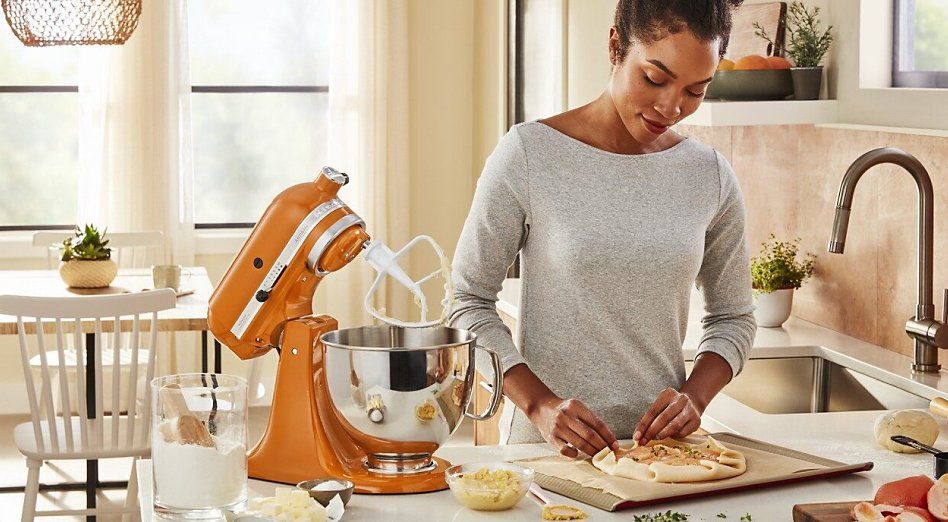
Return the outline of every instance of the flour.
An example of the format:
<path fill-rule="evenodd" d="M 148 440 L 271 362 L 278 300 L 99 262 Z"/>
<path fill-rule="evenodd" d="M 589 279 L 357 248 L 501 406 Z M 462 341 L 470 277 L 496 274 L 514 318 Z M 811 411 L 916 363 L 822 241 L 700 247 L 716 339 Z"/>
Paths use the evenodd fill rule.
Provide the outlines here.
<path fill-rule="evenodd" d="M 349 486 L 346 484 L 338 481 L 332 480 L 327 481 L 319 483 L 312 487 L 311 490 L 323 492 L 330 491 L 341 491 L 347 488 Z"/>
<path fill-rule="evenodd" d="M 246 446 L 214 435 L 215 448 L 166 441 L 158 429 L 152 438 L 152 457 L 153 461 L 156 503 L 165 507 L 198 509 L 224 507 L 244 500 L 247 496 Z"/>

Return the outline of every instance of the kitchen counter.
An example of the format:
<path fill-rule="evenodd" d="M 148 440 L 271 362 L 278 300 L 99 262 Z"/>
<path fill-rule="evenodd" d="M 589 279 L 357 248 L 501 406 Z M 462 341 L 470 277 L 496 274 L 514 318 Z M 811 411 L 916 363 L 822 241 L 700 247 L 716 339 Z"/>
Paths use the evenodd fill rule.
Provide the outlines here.
<path fill-rule="evenodd" d="M 689 514 L 692 521 L 722 521 L 716 515 L 723 512 L 729 516 L 726 520 L 739 521 L 742 514 L 749 513 L 756 522 L 790 521 L 792 506 L 797 503 L 841 501 L 871 498 L 878 486 L 885 482 L 911 475 L 932 473 L 932 457 L 927 454 L 896 454 L 876 447 L 872 440 L 872 423 L 878 412 L 852 412 L 846 413 L 780 415 L 768 415 L 764 423 L 749 417 L 744 435 L 846 462 L 874 461 L 877 465 L 872 471 L 842 477 L 665 504 L 649 508 L 611 513 L 582 505 L 593 521 L 631 520 L 631 515 L 671 510 Z M 456 502 L 449 491 L 417 495 L 353 495 L 343 521 L 425 522 L 490 520 L 497 521 L 541 521 L 538 504 L 526 497 L 512 510 L 495 513 L 483 513 L 466 509 Z M 445 446 L 436 454 L 456 464 L 489 461 L 509 461 L 553 453 L 545 444 L 498 446 Z M 143 520 L 151 520 L 151 461 L 144 460 L 139 463 L 138 473 Z M 250 493 L 253 497 L 274 495 L 276 484 L 250 480 Z M 555 502 L 579 504 L 567 498 L 550 493 Z M 948 437 L 948 426 L 943 421 L 941 437 Z"/>
<path fill-rule="evenodd" d="M 738 520 L 748 512 L 756 522 L 790 521 L 793 504 L 868 499 L 882 483 L 917 474 L 933 474 L 933 458 L 927 454 L 897 454 L 878 447 L 873 440 L 872 425 L 880 411 L 789 414 L 768 414 L 757 411 L 721 393 L 709 406 L 702 420 L 702 427 L 710 431 L 728 431 L 847 463 L 873 461 L 876 467 L 868 472 L 835 478 L 659 505 L 651 508 L 610 513 L 583 505 L 592 520 L 631 520 L 631 515 L 671 510 L 689 514 L 692 521 Z M 923 397 L 948 396 L 948 372 L 932 375 L 911 375 L 909 358 L 797 318 L 792 318 L 781 328 L 759 328 L 751 357 L 760 358 L 809 356 L 825 358 Z M 354 496 L 343 520 L 350 521 L 403 521 L 540 520 L 538 505 L 528 498 L 521 501 L 512 511 L 485 513 L 468 510 L 457 503 L 448 491 L 420 495 Z M 553 453 L 546 444 L 498 446 L 445 446 L 436 454 L 456 464 L 480 461 L 509 461 Z M 693 359 L 701 331 L 702 301 L 697 291 L 692 300 L 688 330 L 683 350 L 686 359 Z M 140 496 L 144 520 L 151 520 L 151 461 L 142 461 L 139 468 Z M 497 308 L 516 318 L 519 299 L 519 280 L 507 280 Z M 271 496 L 276 485 L 252 480 L 250 486 L 252 496 Z M 940 418 L 941 436 L 936 445 L 948 447 L 948 422 Z M 554 501 L 577 504 L 569 499 L 550 493 Z M 727 513 L 727 519 L 716 518 L 718 513 Z"/>

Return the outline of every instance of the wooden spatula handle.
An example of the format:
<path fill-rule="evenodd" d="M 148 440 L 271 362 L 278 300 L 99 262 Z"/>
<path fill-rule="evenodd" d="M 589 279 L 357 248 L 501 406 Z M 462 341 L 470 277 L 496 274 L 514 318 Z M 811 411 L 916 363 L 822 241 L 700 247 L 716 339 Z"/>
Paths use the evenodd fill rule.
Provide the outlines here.
<path fill-rule="evenodd" d="M 178 417 L 184 415 L 192 415 L 181 390 L 180 384 L 175 383 L 164 386 L 159 392 L 161 396 L 164 409 L 167 417 Z"/>

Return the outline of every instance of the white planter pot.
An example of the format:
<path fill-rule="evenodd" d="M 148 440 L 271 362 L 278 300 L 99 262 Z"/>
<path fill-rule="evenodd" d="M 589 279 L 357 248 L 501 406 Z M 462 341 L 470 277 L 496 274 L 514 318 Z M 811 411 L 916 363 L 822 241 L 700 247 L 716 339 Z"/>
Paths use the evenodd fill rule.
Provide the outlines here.
<path fill-rule="evenodd" d="M 117 275 L 118 267 L 112 259 L 100 260 L 72 260 L 60 263 L 59 271 L 61 278 L 69 287 L 80 288 L 93 288 L 108 287 Z"/>
<path fill-rule="evenodd" d="M 780 327 L 790 317 L 794 288 L 782 289 L 769 293 L 762 293 L 754 292 L 754 303 L 756 307 L 754 313 L 757 324 L 761 327 Z"/>

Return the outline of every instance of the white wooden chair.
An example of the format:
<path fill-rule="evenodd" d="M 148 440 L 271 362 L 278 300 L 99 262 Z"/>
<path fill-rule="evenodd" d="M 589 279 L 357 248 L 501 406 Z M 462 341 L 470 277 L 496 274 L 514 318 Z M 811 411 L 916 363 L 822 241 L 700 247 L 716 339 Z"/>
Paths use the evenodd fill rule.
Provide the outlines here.
<path fill-rule="evenodd" d="M 140 232 L 109 232 L 105 234 L 109 242 L 108 247 L 112 248 L 112 258 L 121 268 L 139 268 L 164 263 L 164 240 L 162 231 L 144 231 Z M 61 247 L 64 239 L 74 236 L 74 231 L 36 231 L 33 236 L 33 246 L 46 248 L 48 269 L 55 268 L 60 257 Z"/>
<path fill-rule="evenodd" d="M 162 231 L 145 231 L 141 232 L 108 232 L 109 246 L 112 250 L 112 258 L 120 267 L 135 268 L 143 268 L 155 264 L 163 263 L 164 240 Z M 63 239 L 75 236 L 73 231 L 38 231 L 33 234 L 33 246 L 46 247 L 47 267 L 53 270 L 61 256 Z M 66 357 L 65 366 L 69 368 L 75 367 L 76 350 L 67 337 L 66 342 L 67 348 L 64 352 Z M 72 371 L 54 375 L 53 398 L 54 402 L 59 400 L 60 394 L 56 392 L 60 379 L 76 379 Z M 120 353 L 122 366 L 127 367 L 130 361 L 131 348 L 127 338 L 123 342 L 125 349 Z M 46 354 L 48 364 L 54 368 L 58 366 L 57 354 L 54 350 Z M 38 353 L 29 361 L 33 371 L 37 372 L 41 366 L 40 357 Z M 76 396 L 72 396 L 73 404 Z M 106 355 L 106 362 L 110 364 Z"/>
<path fill-rule="evenodd" d="M 25 522 L 37 516 L 64 516 L 101 515 L 137 512 L 137 480 L 133 463 L 124 508 L 99 508 L 36 512 L 40 467 L 46 460 L 77 459 L 92 461 L 102 458 L 143 457 L 150 455 L 151 394 L 150 382 L 154 375 L 157 334 L 157 312 L 175 307 L 176 299 L 173 290 L 163 289 L 139 293 L 74 297 L 0 296 L 0 314 L 16 316 L 20 350 L 32 420 L 14 427 L 14 440 L 20 452 L 26 457 L 28 472 L 22 516 Z M 121 383 L 122 371 L 113 371 L 122 349 L 120 330 L 123 323 L 132 330 L 127 383 Z M 69 392 L 68 380 L 59 381 L 60 406 L 54 405 L 52 380 L 55 373 L 65 374 L 68 362 L 77 376 L 74 395 Z M 39 354 L 41 365 L 38 382 L 30 371 L 31 337 L 35 337 L 35 349 Z M 91 375 L 87 375 L 83 337 L 91 337 L 94 360 Z M 71 358 L 65 357 L 67 335 L 72 337 L 78 356 Z M 103 342 L 109 328 L 113 339 L 111 357 L 107 357 Z M 49 344 L 54 345 L 58 357 L 53 365 L 46 356 Z M 102 391 L 111 388 L 111 403 L 107 408 Z M 104 370 L 112 364 L 111 382 L 103 381 Z M 94 395 L 86 396 L 86 384 L 94 385 Z M 75 409 L 71 403 L 73 396 L 79 399 Z M 84 318 L 87 324 L 84 331 L 81 322 Z"/>

